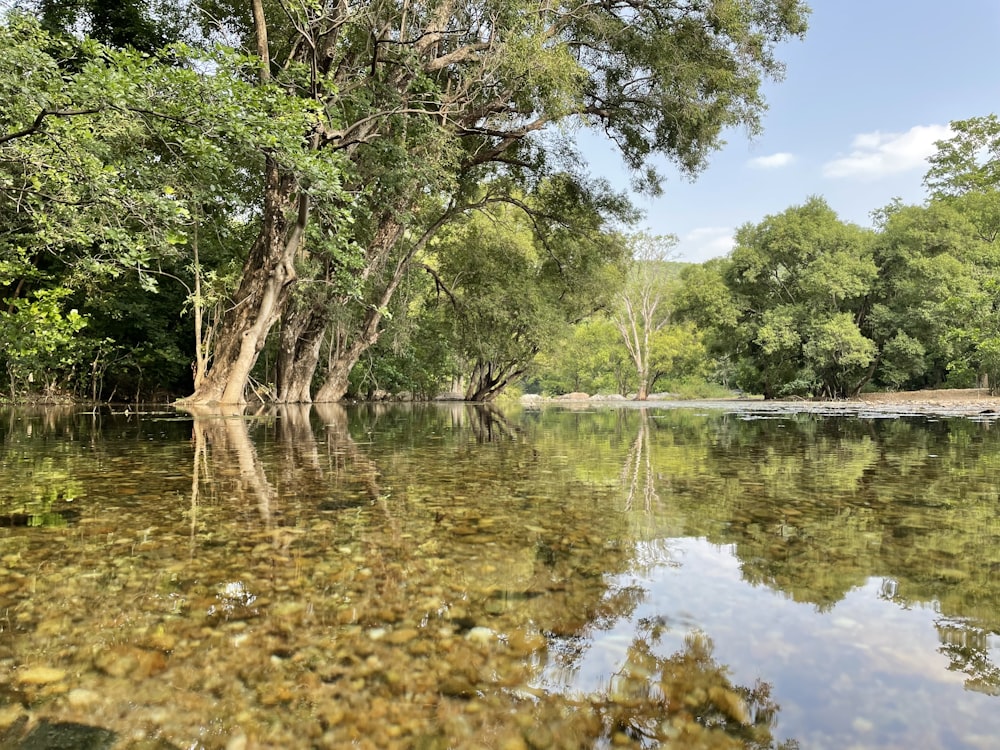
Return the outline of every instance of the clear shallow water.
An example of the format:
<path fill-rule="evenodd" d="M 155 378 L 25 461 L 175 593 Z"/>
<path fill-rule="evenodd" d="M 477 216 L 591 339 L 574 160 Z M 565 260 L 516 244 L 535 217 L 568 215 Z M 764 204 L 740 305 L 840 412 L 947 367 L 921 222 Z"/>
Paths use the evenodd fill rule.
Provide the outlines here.
<path fill-rule="evenodd" d="M 765 419 L 704 409 L 492 412 L 458 405 L 287 409 L 260 416 L 160 413 L 124 415 L 10 411 L 0 416 L 0 744 L 27 745 L 61 721 L 111 729 L 101 747 L 656 747 L 994 747 L 1000 732 L 1000 577 L 1000 432 L 994 422 L 963 419 L 877 419 L 771 414 Z"/>

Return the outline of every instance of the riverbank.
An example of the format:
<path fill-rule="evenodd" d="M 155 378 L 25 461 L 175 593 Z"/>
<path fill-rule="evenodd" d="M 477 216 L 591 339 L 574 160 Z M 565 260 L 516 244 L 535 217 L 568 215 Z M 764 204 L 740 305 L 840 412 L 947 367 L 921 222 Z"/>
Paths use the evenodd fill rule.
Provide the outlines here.
<path fill-rule="evenodd" d="M 834 400 L 814 400 L 800 399 L 767 401 L 759 397 L 736 397 L 725 399 L 680 400 L 669 398 L 669 394 L 656 394 L 644 403 L 619 397 L 590 396 L 581 392 L 551 399 L 527 396 L 521 398 L 524 405 L 558 404 L 575 408 L 607 404 L 629 406 L 667 406 L 679 408 L 711 408 L 743 413 L 771 414 L 804 412 L 810 413 L 887 417 L 900 416 L 961 416 L 988 419 L 1000 418 L 1000 396 L 991 396 L 988 389 L 942 389 L 907 392 L 867 393 L 856 399 Z"/>

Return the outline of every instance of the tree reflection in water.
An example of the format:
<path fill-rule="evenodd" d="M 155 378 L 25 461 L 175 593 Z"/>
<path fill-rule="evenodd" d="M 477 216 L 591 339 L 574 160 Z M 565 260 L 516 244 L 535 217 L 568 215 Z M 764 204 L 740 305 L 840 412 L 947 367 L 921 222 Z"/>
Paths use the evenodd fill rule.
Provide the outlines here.
<path fill-rule="evenodd" d="M 771 684 L 758 679 L 751 687 L 732 682 L 728 667 L 715 660 L 712 638 L 696 630 L 687 634 L 682 649 L 665 656 L 658 653 L 661 637 L 669 630 L 661 617 L 638 620 L 638 629 L 618 668 L 603 687 L 586 695 L 564 695 L 549 691 L 539 691 L 536 719 L 559 727 L 560 736 L 570 736 L 582 747 L 627 746 L 766 750 L 792 750 L 800 746 L 794 739 L 780 741 L 774 736 L 780 706 L 771 698 Z M 587 649 L 587 638 L 561 638 L 550 645 L 549 657 L 564 660 L 568 668 Z M 614 597 L 616 601 L 635 603 L 630 597 Z M 566 715 L 568 706 L 575 710 Z"/>
<path fill-rule="evenodd" d="M 687 633 L 681 649 L 664 656 L 660 647 L 663 636 L 672 629 L 664 617 L 636 619 L 635 632 L 614 674 L 595 692 L 569 699 L 579 713 L 589 716 L 561 732 L 577 731 L 577 740 L 591 747 L 620 746 L 791 750 L 800 746 L 794 738 L 782 741 L 775 737 L 779 706 L 771 697 L 772 684 L 759 679 L 750 687 L 732 682 L 728 667 L 715 660 L 712 638 L 697 629 Z M 542 683 L 552 687 L 575 684 L 575 674 L 586 653 L 596 640 L 595 631 L 611 631 L 620 623 L 632 619 L 647 593 L 643 587 L 633 584 L 607 590 L 597 606 L 589 609 L 587 623 L 574 632 L 549 633 L 547 678 Z M 656 440 L 647 408 L 637 410 L 637 434 L 627 451 L 620 475 L 624 514 L 644 516 L 647 522 L 634 521 L 642 529 L 655 528 L 650 517 L 665 510 L 658 485 L 662 477 L 657 471 Z M 669 539 L 648 538 L 633 551 L 632 572 L 679 564 L 671 558 Z M 552 692 L 541 700 L 541 716 L 551 709 Z"/>
<path fill-rule="evenodd" d="M 990 695 L 1000 695 L 1000 669 L 990 660 L 990 636 L 994 634 L 963 620 L 947 618 L 941 618 L 935 623 L 941 645 L 938 651 L 950 659 L 949 670 L 963 673 L 967 677 L 964 684 L 967 689 Z"/>
<path fill-rule="evenodd" d="M 260 522 L 265 529 L 270 529 L 277 497 L 276 491 L 266 474 L 248 430 L 248 421 L 271 418 L 265 415 L 245 416 L 243 407 L 224 406 L 214 407 L 197 406 L 183 409 L 193 417 L 192 440 L 194 447 L 192 479 L 192 534 L 198 528 L 195 520 L 200 498 L 200 487 L 202 480 L 211 488 L 217 491 L 221 489 L 242 508 L 256 506 Z"/>
<path fill-rule="evenodd" d="M 638 633 L 628 649 L 624 664 L 611 678 L 603 694 L 601 709 L 612 740 L 620 734 L 647 747 L 656 743 L 667 743 L 686 748 L 780 748 L 787 750 L 799 747 L 794 740 L 778 743 L 773 734 L 779 707 L 770 697 L 771 684 L 759 680 L 751 687 L 734 684 L 729 677 L 727 667 L 713 659 L 714 645 L 708 635 L 695 631 L 686 636 L 683 649 L 665 657 L 657 654 L 656 647 L 665 629 L 659 620 L 640 620 Z"/>
<path fill-rule="evenodd" d="M 467 414 L 472 431 L 478 443 L 498 442 L 504 440 L 516 440 L 518 435 L 518 428 L 516 424 L 505 416 L 494 404 L 465 404 Z"/>
<path fill-rule="evenodd" d="M 721 415 L 634 409 L 592 413 L 507 413 L 463 405 L 330 405 L 261 413 L 205 413 L 189 421 L 140 415 L 69 415 L 67 423 L 0 418 L 4 513 L 29 512 L 75 496 L 82 522 L 46 536 L 21 528 L 1 529 L 12 625 L 0 630 L 0 657 L 20 670 L 49 660 L 106 699 L 88 713 L 129 734 L 182 693 L 191 708 L 172 717 L 165 734 L 189 745 L 193 726 L 209 715 L 248 716 L 243 730 L 263 737 L 279 720 L 313 746 L 349 746 L 355 728 L 377 747 L 393 746 L 387 729 L 400 729 L 413 747 L 724 747 L 793 747 L 789 732 L 810 742 L 825 713 L 848 717 L 837 740 L 890 744 L 849 728 L 860 701 L 873 699 L 874 709 L 916 698 L 898 713 L 921 726 L 923 700 L 950 707 L 949 732 L 1000 685 L 995 659 L 1000 595 L 997 510 L 1000 435 L 968 422 L 931 425 L 798 418 L 755 423 Z M 821 614 L 860 590 L 883 600 L 866 626 L 835 633 L 828 654 L 856 654 L 887 608 L 928 609 L 937 614 L 937 638 L 927 632 L 920 682 L 893 663 L 901 700 L 877 697 L 879 673 L 865 664 L 839 664 L 857 683 L 835 708 L 779 691 L 801 684 L 829 697 L 821 656 L 757 666 L 733 639 L 727 613 L 679 618 L 687 589 L 670 598 L 649 588 L 666 565 L 687 565 L 678 545 L 692 538 L 723 548 L 737 558 L 732 584 L 755 583 Z M 113 641 L 128 653 L 152 653 L 166 671 L 124 683 L 93 657 Z M 62 694 L 31 706 L 40 718 L 81 718 Z M 969 691 L 955 699 L 943 683 L 944 654 Z M 0 675 L 0 694 L 37 695 Z M 206 746 L 225 746 L 232 726 L 224 725 Z M 787 708 L 779 736 L 775 695 Z M 586 673 L 614 652 L 614 665 Z M 94 619 L 67 617 L 67 604 Z M 797 637 L 778 624 L 774 638 Z M 64 645 L 54 658 L 53 629 Z"/>
<path fill-rule="evenodd" d="M 635 500 L 641 494 L 643 500 L 642 507 L 647 512 L 651 511 L 653 505 L 659 498 L 656 487 L 656 478 L 653 470 L 649 418 L 647 409 L 642 407 L 639 411 L 639 420 L 638 433 L 626 459 L 622 472 L 622 483 L 628 487 L 625 510 L 630 512 L 635 506 Z"/>

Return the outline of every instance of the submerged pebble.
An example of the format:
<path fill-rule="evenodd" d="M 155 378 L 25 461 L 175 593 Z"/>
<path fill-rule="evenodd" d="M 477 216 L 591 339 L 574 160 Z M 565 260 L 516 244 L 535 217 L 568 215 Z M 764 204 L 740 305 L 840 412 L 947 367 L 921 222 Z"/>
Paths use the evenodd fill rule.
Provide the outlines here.
<path fill-rule="evenodd" d="M 47 666 L 33 666 L 25 669 L 18 670 L 15 674 L 15 682 L 22 685 L 35 686 L 40 686 L 63 681 L 66 677 L 66 670 Z"/>

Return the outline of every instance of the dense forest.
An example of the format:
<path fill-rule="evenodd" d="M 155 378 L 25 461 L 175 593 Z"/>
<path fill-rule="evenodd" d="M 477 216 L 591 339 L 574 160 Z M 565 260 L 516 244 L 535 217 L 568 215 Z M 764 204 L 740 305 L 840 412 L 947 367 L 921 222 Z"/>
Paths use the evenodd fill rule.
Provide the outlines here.
<path fill-rule="evenodd" d="M 674 238 L 639 232 L 641 217 L 626 197 L 590 175 L 574 138 L 582 127 L 605 134 L 633 175 L 635 190 L 656 193 L 662 178 L 647 165 L 658 154 L 692 177 L 701 170 L 727 128 L 760 129 L 762 81 L 783 75 L 777 45 L 805 33 L 808 8 L 795 0 L 610 2 L 267 0 L 158 3 L 141 0 L 27 0 L 0 19 L 0 286 L 0 351 L 7 397 L 241 403 L 248 399 L 292 403 L 404 393 L 419 399 L 450 390 L 469 400 L 491 400 L 511 385 L 554 394 L 576 390 L 623 394 L 739 388 L 764 395 L 851 395 L 867 387 L 906 388 L 1000 382 L 1000 339 L 995 311 L 1000 269 L 992 250 L 1000 220 L 1000 123 L 994 115 L 956 123 L 929 166 L 926 204 L 879 208 L 875 230 L 846 224 L 818 197 L 739 230 L 731 256 L 694 267 L 671 262 Z"/>

